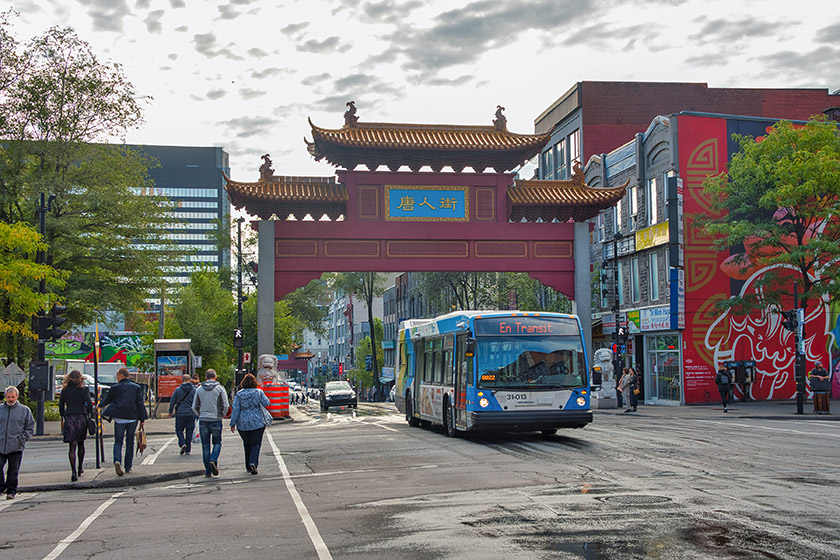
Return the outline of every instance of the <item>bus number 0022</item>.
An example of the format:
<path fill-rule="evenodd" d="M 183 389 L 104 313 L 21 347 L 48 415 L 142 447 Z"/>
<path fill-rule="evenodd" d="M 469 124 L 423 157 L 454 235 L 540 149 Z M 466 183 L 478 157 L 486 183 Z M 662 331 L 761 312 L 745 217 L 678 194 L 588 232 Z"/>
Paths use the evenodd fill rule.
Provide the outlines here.
<path fill-rule="evenodd" d="M 514 400 L 525 400 L 529 397 L 525 394 L 507 394 L 505 399 L 509 401 Z"/>

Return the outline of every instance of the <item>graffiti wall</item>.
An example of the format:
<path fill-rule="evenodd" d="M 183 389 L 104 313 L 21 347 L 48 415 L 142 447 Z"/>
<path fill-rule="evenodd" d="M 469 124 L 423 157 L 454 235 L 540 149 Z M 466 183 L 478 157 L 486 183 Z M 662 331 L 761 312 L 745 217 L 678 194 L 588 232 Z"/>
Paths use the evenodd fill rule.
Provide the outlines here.
<path fill-rule="evenodd" d="M 121 362 L 130 367 L 134 367 L 142 355 L 142 346 L 140 336 L 133 333 L 112 334 L 106 331 L 99 333 L 100 353 L 99 362 Z M 93 361 L 95 332 L 85 332 L 83 333 L 69 333 L 59 341 L 46 344 L 46 359 L 82 359 L 88 361 Z"/>
<path fill-rule="evenodd" d="M 716 308 L 715 303 L 736 294 L 756 293 L 756 281 L 768 270 L 755 267 L 743 271 L 733 263 L 735 251 L 716 253 L 711 247 L 712 241 L 696 222 L 698 215 L 711 214 L 710 202 L 701 187 L 704 178 L 725 171 L 727 161 L 739 147 L 731 139 L 732 134 L 748 134 L 758 138 L 766 134 L 768 123 L 763 121 L 705 116 L 679 115 L 679 170 L 684 182 L 685 271 L 686 283 L 686 326 L 683 339 L 683 356 L 685 372 L 685 403 L 690 404 L 707 403 L 718 399 L 714 376 L 718 365 L 729 360 L 756 360 L 756 383 L 736 387 L 736 397 L 760 400 L 794 398 L 796 390 L 793 369 L 795 355 L 793 334 L 781 326 L 782 317 L 775 313 L 761 312 L 746 316 L 736 316 Z M 835 365 L 840 352 L 835 343 L 836 337 L 829 335 L 832 329 L 838 332 L 838 312 L 831 314 L 824 303 L 810 302 L 805 319 L 807 369 L 810 370 L 816 360 L 827 360 L 830 349 L 835 357 Z M 791 270 L 791 286 L 795 275 Z"/>

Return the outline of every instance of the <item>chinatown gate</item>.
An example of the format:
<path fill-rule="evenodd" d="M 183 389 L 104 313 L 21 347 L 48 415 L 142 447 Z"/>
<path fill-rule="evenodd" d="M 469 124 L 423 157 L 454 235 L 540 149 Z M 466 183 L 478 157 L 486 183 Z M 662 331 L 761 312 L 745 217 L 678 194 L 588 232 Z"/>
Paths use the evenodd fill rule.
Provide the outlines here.
<path fill-rule="evenodd" d="M 323 159 L 338 168 L 332 177 L 275 176 L 268 155 L 263 156 L 259 182 L 240 182 L 225 178 L 232 205 L 259 217 L 258 298 L 258 354 L 273 354 L 274 301 L 328 272 L 407 272 L 428 271 L 523 272 L 569 297 L 586 333 L 591 333 L 590 294 L 590 229 L 585 221 L 622 198 L 626 185 L 610 189 L 586 187 L 579 164 L 571 181 L 516 180 L 510 171 L 539 153 L 551 135 L 527 135 L 510 133 L 500 107 L 492 126 L 467 126 L 373 123 L 359 122 L 351 101 L 342 129 L 323 129 L 311 123 L 313 142 L 307 142 L 308 151 L 318 161 Z M 588 353 L 591 357 L 591 339 L 587 336 Z M 368 170 L 355 170 L 361 164 Z"/>

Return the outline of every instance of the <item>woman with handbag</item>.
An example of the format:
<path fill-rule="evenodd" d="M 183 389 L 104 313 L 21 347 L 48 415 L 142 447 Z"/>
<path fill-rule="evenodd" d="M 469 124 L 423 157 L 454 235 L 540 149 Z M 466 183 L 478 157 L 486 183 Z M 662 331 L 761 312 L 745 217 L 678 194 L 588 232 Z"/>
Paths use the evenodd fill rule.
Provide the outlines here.
<path fill-rule="evenodd" d="M 84 382 L 84 378 L 78 370 L 73 370 L 65 377 L 59 400 L 59 411 L 62 421 L 63 441 L 69 444 L 69 460 L 71 468 L 71 481 L 75 482 L 84 471 L 83 464 L 85 453 L 85 442 L 88 432 L 88 422 L 93 410 L 93 406 L 89 390 Z"/>
<path fill-rule="evenodd" d="M 240 389 L 236 394 L 233 401 L 230 422 L 231 432 L 235 432 L 239 426 L 239 434 L 243 442 L 246 470 L 254 476 L 258 473 L 259 458 L 264 430 L 271 422 L 267 408 L 271 403 L 262 390 L 258 388 L 256 378 L 251 374 L 247 374 L 241 382 Z"/>

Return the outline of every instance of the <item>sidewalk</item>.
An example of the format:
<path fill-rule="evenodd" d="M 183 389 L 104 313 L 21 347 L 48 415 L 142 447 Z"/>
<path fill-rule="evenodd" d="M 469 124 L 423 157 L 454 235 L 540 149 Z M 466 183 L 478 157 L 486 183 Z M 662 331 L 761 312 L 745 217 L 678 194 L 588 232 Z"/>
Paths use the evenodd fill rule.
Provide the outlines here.
<path fill-rule="evenodd" d="M 728 403 L 728 412 L 724 413 L 721 404 L 673 406 L 665 405 L 646 405 L 640 402 L 638 407 L 638 411 L 634 413 L 625 413 L 623 407 L 612 409 L 593 409 L 594 416 L 615 414 L 680 419 L 704 419 L 713 418 L 760 419 L 798 421 L 840 421 L 840 401 L 831 401 L 831 414 L 814 414 L 812 401 L 805 401 L 802 415 L 796 414 L 797 409 L 795 400 L 777 400 L 775 401 L 753 401 Z"/>
<path fill-rule="evenodd" d="M 142 465 L 143 458 L 139 457 L 135 459 L 132 472 L 118 478 L 110 460 L 104 460 L 100 463 L 101 469 L 94 469 L 90 454 L 86 460 L 87 468 L 77 482 L 69 482 L 69 468 L 63 464 L 56 471 L 26 472 L 26 451 L 23 458 L 18 493 L 79 489 L 104 488 L 116 488 L 163 482 L 172 480 L 196 478 L 204 479 L 204 468 L 190 465 L 188 469 L 178 463 Z M 145 420 L 144 428 L 148 436 L 174 436 L 174 418 L 152 419 Z M 60 422 L 56 421 L 44 422 L 44 434 L 33 437 L 32 441 L 49 441 L 62 442 Z M 113 434 L 113 425 L 103 421 L 106 457 L 110 457 Z M 293 421 L 295 415 L 304 414 L 293 409 L 291 418 L 285 420 L 275 419 L 273 426 L 281 426 L 287 422 Z M 61 454 L 66 457 L 66 445 L 62 443 Z M 200 445 L 197 452 L 201 455 Z M 88 441 L 94 440 L 89 436 Z M 227 426 L 226 419 L 223 426 Z"/>

